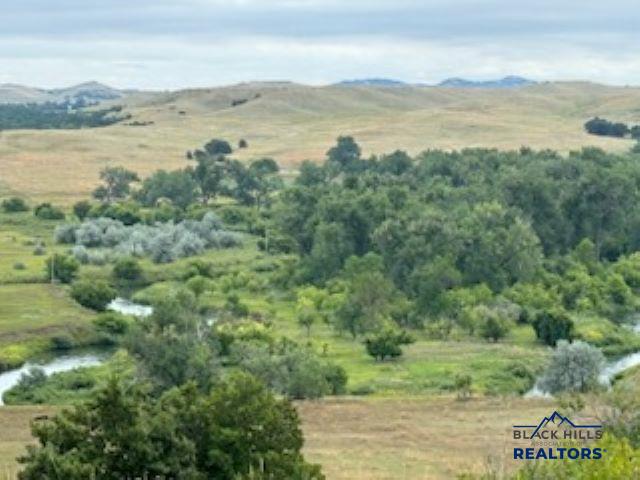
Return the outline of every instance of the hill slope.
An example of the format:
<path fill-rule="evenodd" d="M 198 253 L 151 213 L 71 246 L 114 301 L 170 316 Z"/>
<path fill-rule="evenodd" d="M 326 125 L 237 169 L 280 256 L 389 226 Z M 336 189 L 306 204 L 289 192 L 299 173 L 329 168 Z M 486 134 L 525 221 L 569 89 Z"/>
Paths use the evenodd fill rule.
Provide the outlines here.
<path fill-rule="evenodd" d="M 640 123 L 640 88 L 621 88 L 582 83 L 546 83 L 515 89 L 487 89 L 465 88 L 345 86 L 310 87 L 283 82 L 249 83 L 228 87 L 161 93 L 139 93 L 118 99 L 142 126 L 120 124 L 104 128 L 67 131 L 13 131 L 0 133 L 0 186 L 35 197 L 69 202 L 88 193 L 96 184 L 99 170 L 107 165 L 124 165 L 144 175 L 158 168 L 174 168 L 186 165 L 185 150 L 197 148 L 213 137 L 225 138 L 234 143 L 245 137 L 250 147 L 236 153 L 240 160 L 272 155 L 285 168 L 292 168 L 305 159 L 320 160 L 339 134 L 354 135 L 367 155 L 401 149 L 414 153 L 430 148 L 456 149 L 474 146 L 513 149 L 525 145 L 535 148 L 551 148 L 566 152 L 589 144 L 616 151 L 628 150 L 632 145 L 631 141 L 591 136 L 582 131 L 585 120 L 596 115 L 621 121 Z"/>
<path fill-rule="evenodd" d="M 81 84 L 66 88 L 52 89 L 43 89 L 14 84 L 4 84 L 0 85 L 0 104 L 5 103 L 33 103 L 56 102 L 63 102 L 67 100 L 77 101 L 81 99 L 89 103 L 115 99 L 123 97 L 123 93 L 116 89 L 97 82 L 86 82 Z"/>

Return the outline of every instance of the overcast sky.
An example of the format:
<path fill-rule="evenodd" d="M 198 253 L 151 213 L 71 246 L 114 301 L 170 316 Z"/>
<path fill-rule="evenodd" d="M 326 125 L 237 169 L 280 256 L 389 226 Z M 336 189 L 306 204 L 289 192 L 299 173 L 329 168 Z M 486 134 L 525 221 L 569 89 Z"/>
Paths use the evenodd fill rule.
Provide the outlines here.
<path fill-rule="evenodd" d="M 636 0 L 483 0 L 101 0 L 3 0 L 0 33 L 0 81 L 48 87 L 64 86 L 93 79 L 119 87 L 165 89 L 218 85 L 254 80 L 289 80 L 311 84 L 323 84 L 345 79 L 368 77 L 388 77 L 413 82 L 433 83 L 450 76 L 485 79 L 515 74 L 540 80 L 583 79 L 612 84 L 640 84 L 640 11 Z"/>

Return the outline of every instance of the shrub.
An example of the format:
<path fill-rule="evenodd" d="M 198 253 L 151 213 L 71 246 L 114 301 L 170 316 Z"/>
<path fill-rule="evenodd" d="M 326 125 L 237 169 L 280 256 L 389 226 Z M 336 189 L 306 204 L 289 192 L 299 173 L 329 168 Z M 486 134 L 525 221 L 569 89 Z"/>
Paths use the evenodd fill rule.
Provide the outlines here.
<path fill-rule="evenodd" d="M 116 298 L 116 292 L 110 285 L 103 281 L 99 280 L 82 280 L 76 282 L 72 285 L 71 296 L 80 304 L 85 307 L 98 311 L 104 311 L 109 303 Z"/>
<path fill-rule="evenodd" d="M 75 258 L 61 254 L 55 254 L 47 259 L 46 266 L 47 278 L 57 279 L 59 281 L 63 283 L 71 283 L 76 276 L 79 266 L 78 262 Z"/>
<path fill-rule="evenodd" d="M 454 381 L 454 387 L 457 392 L 458 399 L 466 399 L 471 396 L 472 378 L 469 374 L 456 374 Z"/>
<path fill-rule="evenodd" d="M 210 279 L 199 275 L 197 275 L 190 278 L 186 283 L 186 287 L 193 292 L 196 297 L 199 297 L 201 294 L 210 289 L 212 283 Z"/>
<path fill-rule="evenodd" d="M 401 345 L 413 343 L 414 339 L 407 333 L 403 331 L 398 331 L 391 328 L 387 328 L 381 332 L 365 339 L 364 343 L 368 354 L 378 361 L 383 361 L 387 358 L 395 358 L 402 355 Z"/>
<path fill-rule="evenodd" d="M 604 363 L 604 356 L 600 350 L 582 341 L 576 341 L 570 344 L 565 340 L 559 340 L 550 362 L 540 381 L 540 387 L 545 391 L 552 393 L 565 391 L 584 392 L 594 388 L 598 385 L 598 378 Z"/>
<path fill-rule="evenodd" d="M 37 218 L 45 220 L 64 220 L 65 216 L 64 212 L 59 208 L 54 206 L 49 203 L 42 203 L 35 207 L 34 214 Z"/>
<path fill-rule="evenodd" d="M 22 262 L 15 262 L 13 265 L 13 269 L 16 270 L 24 270 L 26 269 L 26 265 Z"/>
<path fill-rule="evenodd" d="M 222 224 L 214 212 L 208 212 L 199 220 L 185 220 L 177 224 L 171 223 L 127 226 L 120 221 L 102 217 L 85 221 L 79 225 L 66 225 L 58 227 L 56 231 L 56 240 L 63 243 L 75 243 L 82 247 L 108 249 L 106 254 L 108 258 L 113 250 L 124 256 L 150 256 L 155 263 L 168 263 L 180 258 L 197 255 L 207 248 L 228 248 L 241 244 L 240 238 L 237 234 L 221 230 Z"/>
<path fill-rule="evenodd" d="M 141 280 L 143 276 L 143 272 L 142 268 L 137 260 L 130 257 L 122 258 L 117 260 L 113 268 L 112 274 L 113 278 L 119 281 L 129 282 L 132 283 Z"/>
<path fill-rule="evenodd" d="M 76 241 L 76 230 L 78 226 L 75 224 L 65 224 L 56 226 L 54 233 L 54 239 L 56 243 L 65 244 L 74 244 Z"/>
<path fill-rule="evenodd" d="M 104 312 L 95 317 L 93 323 L 97 330 L 112 335 L 122 335 L 126 333 L 129 327 L 129 321 L 126 316 L 116 312 Z"/>
<path fill-rule="evenodd" d="M 69 350 L 75 347 L 74 342 L 72 338 L 66 335 L 59 335 L 51 338 L 51 346 L 52 350 Z"/>
<path fill-rule="evenodd" d="M 348 377 L 346 372 L 344 368 L 338 365 L 328 364 L 325 368 L 325 377 L 331 389 L 330 393 L 333 395 L 343 395 L 346 391 L 346 386 L 348 381 Z"/>
<path fill-rule="evenodd" d="M 242 303 L 238 295 L 233 293 L 228 295 L 226 301 L 224 309 L 233 315 L 233 316 L 238 317 L 246 317 L 249 313 L 249 309 L 246 304 Z"/>
<path fill-rule="evenodd" d="M 1 205 L 4 212 L 8 213 L 12 213 L 25 212 L 29 210 L 27 203 L 22 198 L 16 197 L 12 197 L 7 199 L 3 200 Z"/>

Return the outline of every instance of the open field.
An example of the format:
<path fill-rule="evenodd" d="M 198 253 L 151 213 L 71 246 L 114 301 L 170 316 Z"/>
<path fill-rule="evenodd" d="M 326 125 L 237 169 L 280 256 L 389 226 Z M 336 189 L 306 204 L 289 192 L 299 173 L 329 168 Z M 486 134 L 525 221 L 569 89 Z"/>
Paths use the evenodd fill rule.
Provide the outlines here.
<path fill-rule="evenodd" d="M 185 151 L 199 147 L 214 137 L 225 138 L 234 143 L 245 137 L 250 148 L 236 152 L 239 159 L 272 156 L 286 169 L 293 168 L 304 159 L 320 160 L 339 134 L 354 135 L 367 155 L 401 149 L 414 153 L 430 148 L 454 149 L 476 146 L 512 149 L 525 145 L 537 148 L 550 148 L 565 152 L 587 145 L 599 146 L 612 151 L 625 151 L 633 144 L 629 141 L 586 135 L 582 126 L 588 118 L 598 115 L 632 123 L 640 121 L 640 89 L 611 87 L 582 83 L 550 83 L 514 90 L 472 90 L 425 87 L 391 88 L 359 87 L 311 87 L 292 84 L 256 84 L 136 96 L 120 101 L 138 122 L 155 122 L 146 126 L 117 125 L 98 129 L 19 131 L 4 131 L 0 135 L 0 191 L 20 192 L 35 200 L 43 199 L 69 203 L 87 195 L 96 185 L 99 170 L 108 165 L 123 165 L 145 175 L 159 168 L 174 168 L 186 165 Z M 231 108 L 231 101 L 246 98 L 247 103 Z"/>
<path fill-rule="evenodd" d="M 46 281 L 45 263 L 47 258 L 51 253 L 64 251 L 67 247 L 60 245 L 56 245 L 53 240 L 53 233 L 56 222 L 38 219 L 30 212 L 8 214 L 0 212 L 0 284 L 10 283 L 41 282 Z M 38 255 L 34 253 L 37 243 L 44 247 L 43 254 Z"/>
<path fill-rule="evenodd" d="M 512 398 L 480 398 L 462 402 L 450 397 L 410 397 L 405 399 L 373 398 L 335 398 L 318 401 L 297 403 L 306 439 L 305 454 L 309 460 L 321 464 L 329 480 L 395 480 L 450 479 L 462 471 L 483 471 L 489 459 L 500 468 L 513 468 L 514 464 L 508 461 L 511 444 L 509 440 L 510 428 L 514 421 L 531 421 L 549 414 L 554 406 L 547 401 Z M 15 458 L 30 440 L 28 425 L 34 416 L 53 411 L 51 407 L 2 407 L 0 411 L 0 424 L 4 433 L 0 438 L 0 479 L 4 480 L 3 473 L 16 471 Z"/>
<path fill-rule="evenodd" d="M 81 336 L 89 330 L 90 320 L 93 314 L 76 303 L 62 287 L 44 284 L 13 284 L 9 285 L 0 285 L 0 364 L 18 364 L 38 353 L 50 348 L 51 337 L 59 336 L 73 338 Z"/>

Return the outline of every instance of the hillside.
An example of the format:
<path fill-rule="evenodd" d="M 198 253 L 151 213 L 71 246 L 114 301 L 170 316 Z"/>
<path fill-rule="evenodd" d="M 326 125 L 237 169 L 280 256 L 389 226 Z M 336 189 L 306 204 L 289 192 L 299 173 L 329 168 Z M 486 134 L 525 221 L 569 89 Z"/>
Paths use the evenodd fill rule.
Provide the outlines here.
<path fill-rule="evenodd" d="M 89 103 L 121 98 L 124 94 L 118 90 L 97 82 L 87 82 L 66 88 L 50 89 L 44 89 L 14 84 L 0 84 L 0 104 L 5 103 L 33 103 L 56 102 L 63 102 L 69 100 L 76 102 L 82 99 Z"/>
<path fill-rule="evenodd" d="M 338 86 L 314 87 L 276 81 L 272 83 L 249 83 L 220 88 L 183 90 L 178 92 L 133 94 L 116 101 L 125 104 L 134 121 L 150 124 L 143 126 L 120 124 L 104 128 L 69 131 L 13 131 L 0 133 L 0 189 L 23 192 L 34 198 L 46 198 L 67 203 L 85 195 L 95 186 L 99 170 L 106 165 L 124 165 L 145 175 L 158 168 L 173 168 L 185 165 L 185 151 L 200 146 L 213 137 L 225 138 L 234 143 L 245 137 L 250 147 L 237 153 L 237 157 L 243 159 L 271 155 L 286 169 L 292 169 L 304 159 L 320 160 L 338 134 L 354 135 L 366 154 L 386 152 L 399 148 L 415 153 L 428 148 L 456 149 L 475 146 L 511 149 L 526 145 L 536 148 L 553 148 L 564 152 L 591 144 L 613 151 L 625 151 L 632 145 L 631 141 L 589 136 L 581 128 L 585 120 L 596 115 L 632 123 L 640 121 L 640 88 L 610 87 L 586 83 L 548 83 L 513 89 L 483 89 L 469 88 Z"/>

